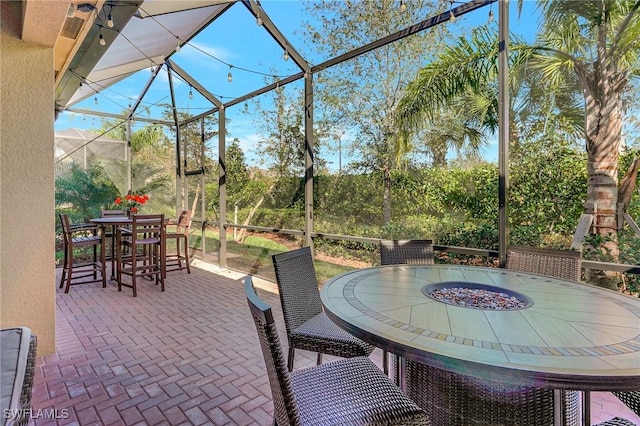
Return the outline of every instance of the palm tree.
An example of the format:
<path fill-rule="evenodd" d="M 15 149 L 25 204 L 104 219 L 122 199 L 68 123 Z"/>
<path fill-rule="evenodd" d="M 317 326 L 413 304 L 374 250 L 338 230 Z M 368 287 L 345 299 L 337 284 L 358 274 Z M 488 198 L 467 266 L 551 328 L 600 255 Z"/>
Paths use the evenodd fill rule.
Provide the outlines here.
<path fill-rule="evenodd" d="M 421 69 L 414 80 L 408 85 L 396 111 L 396 122 L 400 129 L 399 136 L 396 142 L 396 152 L 399 158 L 413 148 L 411 142 L 419 132 L 430 128 L 430 123 L 442 123 L 442 118 L 448 115 L 455 118 L 455 122 L 449 123 L 459 130 L 443 134 L 441 140 L 434 139 L 430 141 L 438 145 L 444 144 L 461 148 L 467 143 L 471 148 L 483 146 L 478 140 L 478 135 L 496 132 L 498 123 L 498 41 L 496 28 L 486 25 L 474 30 L 469 38 L 462 36 L 452 46 L 446 46 L 437 59 Z M 512 42 L 510 60 L 510 68 L 523 68 L 534 53 L 523 41 L 513 37 Z"/>
<path fill-rule="evenodd" d="M 511 45 L 510 64 L 513 88 L 525 69 L 540 72 L 547 87 L 557 88 L 550 95 L 557 106 L 570 94 L 564 101 L 569 108 L 554 111 L 567 113 L 569 124 L 575 115 L 575 105 L 572 101 L 573 88 L 579 88 L 582 95 L 583 113 L 582 133 L 586 140 L 588 179 L 587 202 L 595 207 L 597 233 L 606 239 L 605 249 L 615 260 L 618 256 L 616 214 L 619 199 L 618 188 L 618 160 L 622 139 L 623 107 L 622 95 L 628 88 L 630 79 L 640 74 L 640 20 L 637 15 L 640 0 L 538 0 L 543 19 L 538 45 L 527 46 L 517 40 Z M 440 108 L 459 102 L 462 96 L 469 93 L 481 95 L 486 88 L 493 88 L 497 80 L 497 37 L 480 30 L 475 33 L 470 41 L 460 40 L 457 45 L 446 49 L 439 60 L 422 69 L 415 80 L 410 84 L 398 110 L 398 118 L 403 128 L 403 136 L 398 142 L 398 152 L 408 149 L 410 137 Z M 485 90 L 488 97 L 487 110 L 475 112 L 486 129 L 496 117 L 497 99 L 493 90 Z M 515 126 L 510 126 L 513 143 Z"/>
<path fill-rule="evenodd" d="M 608 240 L 605 244 L 605 249 L 614 259 L 618 258 L 616 214 L 619 200 L 618 185 L 618 162 L 622 141 L 623 113 L 623 94 L 629 87 L 629 80 L 640 72 L 640 20 L 637 15 L 640 2 L 636 0 L 591 0 L 587 1 L 555 0 L 538 2 L 544 21 L 535 59 L 539 68 L 548 79 L 555 81 L 570 71 L 584 96 L 584 131 L 586 142 L 588 182 L 587 193 L 587 203 L 594 206 L 597 232 Z"/>

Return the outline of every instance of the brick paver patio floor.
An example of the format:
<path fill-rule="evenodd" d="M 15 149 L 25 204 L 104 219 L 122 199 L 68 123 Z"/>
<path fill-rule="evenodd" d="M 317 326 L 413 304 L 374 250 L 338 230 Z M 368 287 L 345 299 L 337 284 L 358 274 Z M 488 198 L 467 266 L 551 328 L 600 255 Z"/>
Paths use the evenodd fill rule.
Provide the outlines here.
<path fill-rule="evenodd" d="M 112 281 L 105 290 L 97 283 L 73 286 L 68 295 L 57 289 L 57 353 L 38 357 L 33 396 L 34 419 L 32 425 L 271 425 L 273 408 L 261 351 L 241 286 L 245 274 L 224 270 L 196 260 L 189 276 L 184 270 L 169 273 L 164 294 L 151 282 L 144 280 L 139 286 L 138 297 L 133 298 L 130 288 L 119 292 Z M 594 423 L 618 415 L 637 420 L 612 394 L 596 393 L 593 398 Z M 256 283 L 260 296 L 272 306 L 280 329 L 282 342 L 286 345 L 286 337 L 275 284 L 257 279 Z M 296 351 L 296 369 L 315 364 L 315 353 Z M 380 365 L 381 353 L 377 349 L 371 357 Z M 57 415 L 58 419 L 44 418 Z M 325 363 L 333 358 L 326 356 Z"/>

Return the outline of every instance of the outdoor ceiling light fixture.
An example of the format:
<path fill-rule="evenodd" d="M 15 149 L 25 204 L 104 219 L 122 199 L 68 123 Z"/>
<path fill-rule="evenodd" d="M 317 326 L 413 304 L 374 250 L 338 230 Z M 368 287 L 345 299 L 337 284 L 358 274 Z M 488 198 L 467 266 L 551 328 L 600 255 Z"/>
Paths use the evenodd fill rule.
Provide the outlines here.
<path fill-rule="evenodd" d="M 99 43 L 101 46 L 105 46 L 106 44 L 106 42 L 103 36 L 101 31 L 100 30 L 99 37 Z"/>
<path fill-rule="evenodd" d="M 78 4 L 76 7 L 76 9 L 82 12 L 90 12 L 96 10 L 96 8 L 93 4 L 87 3 L 81 3 L 83 4 Z"/>

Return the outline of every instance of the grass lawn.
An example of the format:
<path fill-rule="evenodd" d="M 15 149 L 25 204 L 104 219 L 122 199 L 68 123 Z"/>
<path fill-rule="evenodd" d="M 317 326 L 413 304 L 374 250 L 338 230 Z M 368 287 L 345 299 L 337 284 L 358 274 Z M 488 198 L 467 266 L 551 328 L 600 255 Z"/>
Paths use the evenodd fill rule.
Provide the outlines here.
<path fill-rule="evenodd" d="M 243 243 L 238 243 L 232 240 L 232 233 L 227 234 L 227 263 L 229 267 L 275 281 L 271 255 L 288 251 L 298 247 L 293 240 L 289 245 L 259 234 L 248 236 Z M 336 263 L 314 259 L 317 276 L 319 283 L 323 283 L 330 278 L 337 275 L 355 268 L 339 264 L 340 259 L 335 259 Z M 219 247 L 219 236 L 217 231 L 208 229 L 205 233 L 207 253 L 216 253 Z M 199 232 L 190 236 L 190 246 L 195 247 L 201 247 L 201 236 Z"/>

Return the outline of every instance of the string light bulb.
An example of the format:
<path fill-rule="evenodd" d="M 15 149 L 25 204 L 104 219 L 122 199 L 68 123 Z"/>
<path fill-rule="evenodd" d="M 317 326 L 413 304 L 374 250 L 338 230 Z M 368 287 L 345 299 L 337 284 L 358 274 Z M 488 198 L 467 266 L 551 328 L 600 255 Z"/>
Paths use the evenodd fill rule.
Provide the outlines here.
<path fill-rule="evenodd" d="M 107 21 L 106 23 L 109 28 L 113 28 L 114 27 L 114 23 L 111 12 L 108 15 Z"/>
<path fill-rule="evenodd" d="M 256 23 L 259 27 L 260 26 L 264 23 L 263 22 L 260 14 L 258 12 L 256 19 Z"/>
<path fill-rule="evenodd" d="M 283 57 L 284 61 L 288 61 L 289 59 L 289 54 L 287 49 L 284 49 L 284 52 Z"/>
<path fill-rule="evenodd" d="M 193 94 L 191 86 L 188 94 L 189 99 L 193 99 Z"/>
<path fill-rule="evenodd" d="M 175 50 L 176 54 L 178 52 L 180 52 L 181 47 L 180 42 L 179 40 L 177 44 L 176 45 Z"/>
<path fill-rule="evenodd" d="M 94 97 L 94 104 L 97 105 L 98 105 L 98 99 L 96 94 Z"/>
<path fill-rule="evenodd" d="M 404 0 L 400 0 L 400 12 L 404 12 L 408 9 L 407 8 L 406 4 Z"/>
<path fill-rule="evenodd" d="M 489 22 L 493 22 L 494 18 L 494 13 L 492 9 L 492 7 L 489 12 L 488 22 L 489 20 Z"/>
<path fill-rule="evenodd" d="M 229 70 L 227 77 L 228 82 L 231 83 L 233 79 L 232 73 L 231 71 L 232 65 L 231 67 L 230 65 Z"/>
<path fill-rule="evenodd" d="M 454 22 L 455 20 L 455 15 L 452 8 L 453 8 L 453 0 L 450 4 L 449 19 L 450 22 Z"/>
<path fill-rule="evenodd" d="M 245 100 L 244 107 L 244 113 L 248 113 L 249 111 L 248 103 Z"/>
<path fill-rule="evenodd" d="M 99 43 L 101 46 L 105 46 L 106 44 L 106 42 L 101 32 L 99 34 Z"/>

